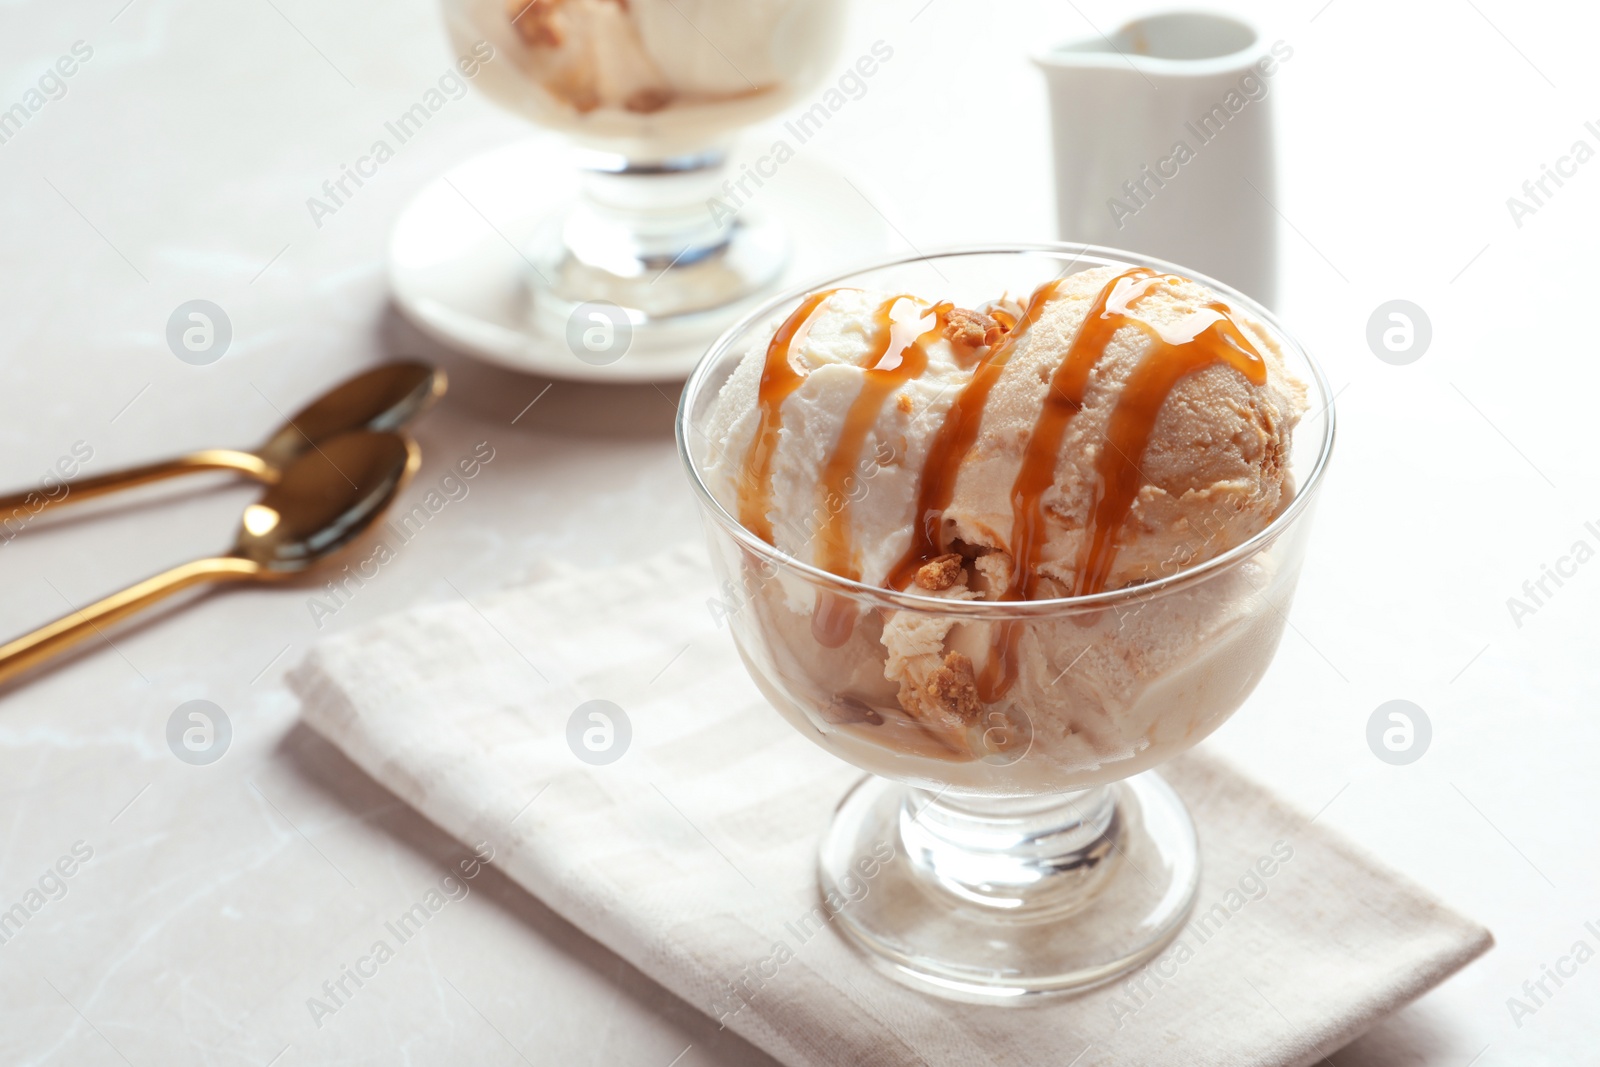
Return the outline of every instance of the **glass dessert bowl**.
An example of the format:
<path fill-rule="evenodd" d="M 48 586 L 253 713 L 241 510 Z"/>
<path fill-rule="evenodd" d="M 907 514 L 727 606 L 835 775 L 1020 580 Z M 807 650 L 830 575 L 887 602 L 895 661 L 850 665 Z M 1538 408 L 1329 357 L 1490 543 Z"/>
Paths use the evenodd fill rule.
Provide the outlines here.
<path fill-rule="evenodd" d="M 1267 669 L 1283 631 L 1335 432 L 1331 396 L 1322 372 L 1263 307 L 1227 287 L 1164 262 L 1085 245 L 964 249 L 884 263 L 777 298 L 721 336 L 689 381 L 678 413 L 679 450 L 703 505 L 713 565 L 738 653 L 764 696 L 806 737 L 870 774 L 843 799 L 822 844 L 818 877 L 825 897 L 846 900 L 836 922 L 878 965 L 906 983 L 959 999 L 1006 1002 L 1101 984 L 1152 958 L 1178 933 L 1193 904 L 1200 870 L 1195 829 L 1181 801 L 1151 768 L 1197 744 L 1237 709 Z"/>
<path fill-rule="evenodd" d="M 474 81 L 500 105 L 568 136 L 582 150 L 578 201 L 552 212 L 527 249 L 534 325 L 554 328 L 585 303 L 605 301 L 625 311 L 633 330 L 669 338 L 727 324 L 715 314 L 738 304 L 776 279 L 789 257 L 789 237 L 778 222 L 732 208 L 743 201 L 724 181 L 750 182 L 748 173 L 727 174 L 727 151 L 737 131 L 781 111 L 820 83 L 839 49 L 846 0 L 442 0 L 447 28 L 457 53 L 480 55 L 486 43 L 493 51 Z"/>

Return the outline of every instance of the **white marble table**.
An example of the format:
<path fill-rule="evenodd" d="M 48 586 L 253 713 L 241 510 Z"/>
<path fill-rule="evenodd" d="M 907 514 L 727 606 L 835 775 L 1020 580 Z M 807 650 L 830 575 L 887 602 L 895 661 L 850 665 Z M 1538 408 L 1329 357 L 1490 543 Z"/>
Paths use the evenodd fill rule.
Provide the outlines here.
<path fill-rule="evenodd" d="M 304 203 L 449 61 L 427 2 L 314 4 L 305 0 L 12 2 L 0 5 L 0 107 L 9 107 L 79 40 L 93 53 L 0 149 L 0 485 L 31 484 L 77 444 L 93 472 L 202 445 L 249 443 L 320 386 L 387 354 L 437 354 L 454 376 L 451 397 L 418 431 L 429 461 L 410 494 L 419 495 L 479 440 L 492 442 L 497 459 L 448 510 L 319 630 L 304 589 L 197 596 L 0 699 L 0 911 L 44 882 L 52 897 L 0 949 L 0 1062 L 86 1064 L 515 1063 L 697 1065 L 767 1062 L 499 877 L 487 874 L 319 1028 L 305 1003 L 365 949 L 385 919 L 423 895 L 464 852 L 301 727 L 281 675 L 319 636 L 411 604 L 488 591 L 552 559 L 598 566 L 698 532 L 669 438 L 674 388 L 607 389 L 533 380 L 435 352 L 386 307 L 382 257 L 387 226 L 416 189 L 465 156 L 528 134 L 476 96 L 454 102 L 320 229 Z M 1296 52 L 1279 80 L 1285 315 L 1327 363 L 1339 393 L 1342 438 L 1289 636 L 1270 677 L 1211 744 L 1497 932 L 1497 950 L 1332 1059 L 1337 1063 L 1452 1067 L 1592 1063 L 1600 1036 L 1600 963 L 1584 963 L 1532 1013 L 1515 1020 L 1506 1002 L 1600 927 L 1595 630 L 1600 564 L 1583 563 L 1520 621 L 1506 604 L 1581 540 L 1600 548 L 1600 495 L 1586 391 L 1600 387 L 1591 312 L 1600 164 L 1581 165 L 1518 227 L 1505 202 L 1582 139 L 1596 149 L 1596 12 L 1552 3 L 1300 1 L 1266 8 Z M 1019 56 L 1028 45 L 1116 24 L 1112 0 L 1020 0 L 978 13 L 970 0 L 868 0 L 849 47 L 891 41 L 896 58 L 807 150 L 864 176 L 908 244 L 1053 236 L 1041 87 Z M 248 490 L 219 486 L 197 495 L 161 495 L 32 528 L 0 546 L 0 632 L 19 632 L 135 578 L 225 545 Z M 198 297 L 224 306 L 236 332 L 227 359 L 206 368 L 179 363 L 162 336 L 173 307 Z M 1435 328 L 1431 350 L 1409 367 L 1380 363 L 1363 340 L 1369 313 L 1397 296 L 1425 307 Z M 1386 766 L 1365 745 L 1368 715 L 1392 698 L 1412 699 L 1432 717 L 1432 750 L 1410 767 Z M 177 761 L 164 740 L 169 715 L 191 698 L 222 706 L 235 732 L 225 759 L 201 768 Z M 992 142 L 971 152 L 953 145 L 975 128 Z"/>

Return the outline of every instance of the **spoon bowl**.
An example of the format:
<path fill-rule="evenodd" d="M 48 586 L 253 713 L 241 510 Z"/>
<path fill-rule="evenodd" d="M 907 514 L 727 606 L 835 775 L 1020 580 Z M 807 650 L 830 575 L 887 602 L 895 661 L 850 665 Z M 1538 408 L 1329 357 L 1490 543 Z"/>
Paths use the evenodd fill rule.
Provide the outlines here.
<path fill-rule="evenodd" d="M 271 435 L 254 453 L 280 472 L 315 444 L 350 430 L 396 431 L 431 408 L 447 391 L 448 381 L 444 371 L 419 361 L 388 362 L 344 381 L 299 410 Z"/>
<path fill-rule="evenodd" d="M 0 647 L 0 686 L 96 633 L 183 589 L 212 581 L 275 582 L 305 574 L 337 555 L 374 526 L 421 464 L 416 444 L 391 432 L 357 430 L 325 440 L 289 464 L 275 484 L 245 510 L 234 546 L 227 554 L 180 565 L 103 599 Z"/>
<path fill-rule="evenodd" d="M 449 388 L 444 371 L 418 361 L 394 361 L 372 368 L 340 383 L 295 413 L 254 451 L 207 449 L 171 459 L 68 482 L 57 488 L 66 490 L 49 496 L 35 490 L 0 496 L 0 519 L 36 515 L 39 511 L 198 471 L 230 470 L 267 485 L 275 485 L 293 462 L 325 441 L 352 430 L 395 432 L 427 411 Z"/>
<path fill-rule="evenodd" d="M 333 437 L 289 463 L 277 483 L 266 490 L 259 501 L 246 508 L 231 556 L 252 562 L 275 575 L 285 576 L 306 570 L 359 537 L 392 503 L 398 491 L 421 462 L 416 444 L 388 432 L 358 431 Z"/>

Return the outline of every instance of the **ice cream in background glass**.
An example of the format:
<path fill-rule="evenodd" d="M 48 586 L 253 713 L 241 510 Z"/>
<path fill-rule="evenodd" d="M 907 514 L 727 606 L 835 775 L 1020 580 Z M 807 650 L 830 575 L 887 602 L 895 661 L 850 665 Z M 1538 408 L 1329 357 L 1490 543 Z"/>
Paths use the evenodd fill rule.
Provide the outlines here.
<path fill-rule="evenodd" d="M 1091 246 L 1052 245 L 954 251 L 884 264 L 776 299 L 721 337 L 689 382 L 679 411 L 678 444 L 703 505 L 719 592 L 712 602 L 762 693 L 792 725 L 827 750 L 871 773 L 843 801 L 821 846 L 821 890 L 842 902 L 836 924 L 897 978 L 950 997 L 1001 1002 L 1101 984 L 1154 956 L 1184 924 L 1199 880 L 1196 833 L 1181 801 L 1150 768 L 1196 744 L 1233 713 L 1265 673 L 1283 633 L 1334 431 L 1331 398 L 1321 371 L 1262 306 L 1176 265 Z"/>
<path fill-rule="evenodd" d="M 676 338 L 728 320 L 716 316 L 775 281 L 788 259 L 788 236 L 779 222 L 747 211 L 733 218 L 707 207 L 723 190 L 727 149 L 738 130 L 784 109 L 821 82 L 838 54 L 846 0 L 442 0 L 446 22 L 456 52 L 493 47 L 473 81 L 500 105 L 569 136 L 580 148 L 580 196 L 571 205 L 550 204 L 551 217 L 527 250 L 537 319 L 548 325 L 588 301 L 608 301 L 627 311 L 636 335 Z"/>

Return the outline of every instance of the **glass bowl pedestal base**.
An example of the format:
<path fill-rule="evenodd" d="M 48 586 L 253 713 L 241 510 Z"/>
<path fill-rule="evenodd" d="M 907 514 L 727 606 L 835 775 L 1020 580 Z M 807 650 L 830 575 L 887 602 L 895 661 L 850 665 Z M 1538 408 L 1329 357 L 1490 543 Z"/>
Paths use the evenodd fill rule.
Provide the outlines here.
<path fill-rule="evenodd" d="M 1147 772 L 1119 782 L 1075 793 L 1029 798 L 979 798 L 932 792 L 869 775 L 842 800 L 821 847 L 819 873 L 824 898 L 841 902 L 834 923 L 880 969 L 907 985 L 950 998 L 979 1003 L 1018 1003 L 1041 996 L 1085 990 L 1114 980 L 1159 955 L 1185 924 L 1195 899 L 1200 869 L 1195 828 L 1181 800 L 1158 775 Z"/>

